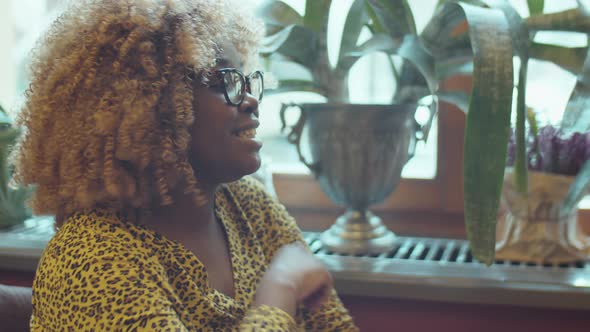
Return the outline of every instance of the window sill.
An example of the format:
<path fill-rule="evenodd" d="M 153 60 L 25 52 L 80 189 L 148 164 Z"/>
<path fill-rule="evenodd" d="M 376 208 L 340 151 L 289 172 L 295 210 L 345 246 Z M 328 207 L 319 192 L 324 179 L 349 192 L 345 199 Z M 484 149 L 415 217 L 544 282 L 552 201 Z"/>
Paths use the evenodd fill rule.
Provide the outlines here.
<path fill-rule="evenodd" d="M 397 299 L 397 298 L 458 303 L 468 303 L 523 306 L 540 308 L 590 310 L 590 265 L 583 262 L 568 265 L 550 266 L 535 265 L 513 262 L 498 262 L 488 267 L 472 259 L 468 244 L 465 240 L 430 238 L 399 237 L 393 250 L 376 257 L 343 256 L 330 253 L 323 249 L 317 238 L 319 233 L 305 233 L 306 238 L 316 256 L 321 259 L 333 275 L 336 287 L 341 296 L 358 296 Z"/>
<path fill-rule="evenodd" d="M 321 248 L 317 232 L 304 232 L 305 237 L 316 257 L 320 258 L 333 274 L 337 290 L 344 296 L 357 296 L 377 298 L 422 300 L 458 303 L 505 304 L 532 307 L 590 310 L 590 264 L 582 262 L 565 266 L 535 266 L 513 262 L 501 262 L 488 267 L 474 261 L 469 252 L 467 242 L 461 239 L 462 224 L 449 228 L 448 223 L 458 223 L 450 216 L 436 219 L 437 224 L 443 224 L 445 229 L 456 229 L 446 233 L 450 237 L 415 237 L 405 235 L 410 233 L 425 234 L 421 228 L 432 228 L 424 223 L 426 216 L 385 216 L 384 221 L 396 221 L 397 231 L 405 236 L 399 236 L 394 249 L 388 253 L 373 257 L 366 257 L 335 255 Z M 51 219 L 39 218 L 30 224 L 27 231 L 16 234 L 0 233 L 0 270 L 9 275 L 21 271 L 33 274 L 43 250 L 52 233 L 46 231 Z M 321 220 L 330 221 L 328 214 L 318 211 Z M 309 213 L 305 222 L 310 224 Z M 4 277 L 0 271 L 0 283 Z"/>

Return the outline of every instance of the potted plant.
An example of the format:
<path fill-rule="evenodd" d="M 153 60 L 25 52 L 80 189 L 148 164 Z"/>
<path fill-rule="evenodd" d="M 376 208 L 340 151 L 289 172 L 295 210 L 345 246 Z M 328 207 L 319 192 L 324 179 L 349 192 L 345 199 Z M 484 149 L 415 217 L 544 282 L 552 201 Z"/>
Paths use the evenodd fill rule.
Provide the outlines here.
<path fill-rule="evenodd" d="M 398 55 L 407 60 L 400 70 L 395 70 L 398 86 L 393 102 L 411 103 L 429 94 L 456 104 L 467 112 L 464 159 L 465 221 L 474 256 L 484 263 L 491 264 L 494 259 L 495 233 L 496 218 L 504 175 L 511 114 L 513 106 L 513 55 L 520 57 L 517 93 L 517 140 L 516 177 L 518 191 L 526 191 L 527 167 L 523 167 L 524 131 L 524 107 L 527 65 L 530 56 L 552 61 L 565 68 L 577 72 L 581 70 L 588 49 L 570 49 L 536 43 L 532 41 L 535 30 L 558 30 L 583 31 L 588 22 L 582 8 L 554 14 L 542 14 L 542 1 L 528 0 L 531 16 L 525 20 L 505 1 L 498 0 L 461 2 L 451 1 L 439 1 L 439 8 L 421 34 L 417 35 L 411 10 L 406 0 L 355 0 L 345 22 L 338 63 L 333 69 L 328 62 L 322 60 L 325 44 L 322 39 L 326 31 L 326 19 L 330 1 L 313 1 L 307 0 L 305 14 L 301 16 L 280 1 L 267 1 L 260 11 L 268 26 L 268 46 L 261 55 L 279 62 L 291 61 L 312 70 L 311 80 L 306 82 L 281 75 L 277 64 L 270 69 L 279 73 L 279 91 L 328 91 L 341 102 L 345 100 L 345 87 L 329 87 L 336 74 L 337 82 L 342 82 L 348 65 L 369 52 L 382 51 Z M 438 83 L 454 75 L 470 75 L 473 83 L 471 93 L 441 91 Z M 368 26 L 373 36 L 365 43 L 357 46 L 358 36 L 362 26 Z M 571 106 L 565 118 L 576 118 L 587 112 L 582 106 L 575 109 Z M 298 52 L 306 52 L 311 48 L 313 56 L 302 57 Z M 583 93 L 578 93 L 573 100 L 586 100 Z"/>
<path fill-rule="evenodd" d="M 30 218 L 32 214 L 30 210 L 26 205 L 26 201 L 32 192 L 32 187 L 20 187 L 16 188 L 9 185 L 11 176 L 11 172 L 8 165 L 8 155 L 20 132 L 18 129 L 13 128 L 12 121 L 8 116 L 4 109 L 0 106 L 0 229 L 9 228 L 19 224 Z"/>
<path fill-rule="evenodd" d="M 507 170 L 505 174 L 502 198 L 503 206 L 498 222 L 496 245 L 496 259 L 503 260 L 534 262 L 540 264 L 558 264 L 575 262 L 587 259 L 590 254 L 590 237 L 581 230 L 578 221 L 578 204 L 588 185 L 587 179 L 590 168 L 585 164 L 590 164 L 590 131 L 566 134 L 560 126 L 548 125 L 538 128 L 534 116 L 530 116 L 530 125 L 526 138 L 526 162 L 529 172 L 527 192 L 516 191 L 513 168 L 516 157 L 516 144 L 514 134 L 511 135 L 508 152 Z M 577 186 L 573 185 L 578 178 Z"/>
<path fill-rule="evenodd" d="M 363 104 L 353 104 L 349 102 L 348 78 L 351 67 L 364 55 L 380 50 L 393 49 L 385 35 L 376 36 L 361 46 L 355 45 L 362 30 L 371 21 L 365 1 L 355 1 L 347 15 L 343 37 L 340 43 L 341 50 L 336 66 L 331 66 L 328 58 L 327 39 L 328 18 L 331 1 L 306 1 L 306 12 L 302 16 L 282 1 L 266 1 L 258 11 L 268 25 L 268 35 L 260 54 L 266 58 L 268 67 L 280 84 L 274 92 L 291 91 L 303 91 L 314 92 L 325 97 L 327 101 L 323 103 L 297 105 L 302 111 L 301 117 L 288 136 L 289 141 L 296 144 L 302 162 L 313 172 L 324 192 L 336 203 L 347 206 L 347 212 L 338 219 L 335 225 L 322 235 L 323 245 L 332 251 L 352 254 L 365 253 L 379 253 L 390 249 L 394 244 L 394 235 L 382 225 L 378 217 L 368 212 L 368 206 L 382 200 L 394 190 L 400 179 L 401 170 L 408 159 L 412 156 L 417 133 L 422 133 L 414 120 L 415 102 L 381 105 Z M 308 126 L 312 160 L 308 161 L 301 155 L 299 145 L 304 124 Z M 290 105 L 285 105 L 281 113 L 285 112 Z"/>
<path fill-rule="evenodd" d="M 531 189 L 528 172 L 525 150 L 526 92 L 528 63 L 531 57 L 551 62 L 568 71 L 578 74 L 578 82 L 572 94 L 564 113 L 564 118 L 560 126 L 560 132 L 565 136 L 576 132 L 584 133 L 590 130 L 587 105 L 588 99 L 587 85 L 590 66 L 588 47 L 571 48 L 554 45 L 538 43 L 534 39 L 536 32 L 545 30 L 586 32 L 586 27 L 590 20 L 586 9 L 580 1 L 577 8 L 555 13 L 543 14 L 543 1 L 528 1 L 530 16 L 524 20 L 507 1 L 489 0 L 480 2 L 484 5 L 500 10 L 505 16 L 510 32 L 514 55 L 520 59 L 516 89 L 516 111 L 514 164 L 506 178 L 515 192 L 526 198 Z M 478 100 L 473 98 L 477 93 L 477 83 L 474 79 L 473 89 L 468 111 L 465 139 L 465 158 L 464 162 L 465 186 L 465 221 L 474 256 L 481 261 L 490 264 L 494 261 L 497 207 L 495 200 L 499 195 L 498 189 L 505 183 L 503 150 L 505 136 L 495 141 L 494 136 L 481 135 L 481 125 L 485 123 L 485 119 L 473 117 L 482 105 Z M 568 190 L 567 198 L 560 213 L 565 214 L 572 209 L 586 191 L 590 181 L 587 168 L 590 164 L 584 164 Z M 440 50 L 441 40 L 439 30 L 441 26 L 448 26 L 451 20 L 444 21 L 444 17 L 454 17 L 451 10 L 443 8 L 423 33 L 423 40 L 430 50 Z M 470 63 L 461 61 L 451 62 L 444 60 L 435 64 L 445 69 L 436 72 L 451 73 Z M 464 38 L 458 33 L 451 43 L 454 52 L 467 48 Z M 503 134 L 504 129 L 499 126 L 491 134 Z M 476 154 L 494 157 L 487 162 Z M 502 174 L 500 177 L 489 177 L 492 172 Z M 474 60 L 473 69 L 474 75 L 477 68 Z M 438 23 L 439 18 L 443 18 L 443 24 Z M 506 82 L 512 82 L 511 78 L 505 78 Z"/>

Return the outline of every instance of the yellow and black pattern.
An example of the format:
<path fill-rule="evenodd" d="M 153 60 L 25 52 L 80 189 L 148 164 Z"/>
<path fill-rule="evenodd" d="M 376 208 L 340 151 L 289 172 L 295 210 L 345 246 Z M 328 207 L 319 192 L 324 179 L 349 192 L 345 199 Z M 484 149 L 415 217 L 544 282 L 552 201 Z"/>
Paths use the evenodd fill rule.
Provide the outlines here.
<path fill-rule="evenodd" d="M 143 226 L 126 222 L 114 212 L 99 210 L 75 214 L 68 219 L 47 246 L 39 265 L 33 288 L 33 315 L 31 321 L 31 331 L 300 331 L 357 331 L 352 320 L 334 292 L 328 301 L 317 310 L 310 312 L 303 308 L 299 312 L 297 322 L 280 309 L 266 306 L 252 307 L 256 286 L 275 252 L 280 246 L 302 239 L 299 230 L 284 208 L 265 192 L 261 185 L 250 177 L 221 187 L 215 198 L 216 213 L 222 222 L 228 237 L 235 283 L 235 297 L 230 297 L 214 289 L 209 285 L 205 268 L 195 255 L 179 244 Z"/>

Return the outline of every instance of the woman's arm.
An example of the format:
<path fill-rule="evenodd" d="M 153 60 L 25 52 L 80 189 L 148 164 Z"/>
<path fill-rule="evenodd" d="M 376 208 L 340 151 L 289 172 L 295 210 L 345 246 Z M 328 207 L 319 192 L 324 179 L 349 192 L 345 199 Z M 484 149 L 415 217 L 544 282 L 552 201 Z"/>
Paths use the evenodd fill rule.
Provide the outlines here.
<path fill-rule="evenodd" d="M 265 192 L 264 187 L 254 179 L 246 177 L 231 187 L 232 191 L 247 215 L 257 215 L 261 213 L 252 213 L 252 211 L 262 211 L 263 220 L 255 220 L 251 221 L 258 238 L 261 242 L 270 265 L 280 256 L 284 246 L 294 243 L 300 243 L 305 249 L 306 255 L 313 257 L 315 261 L 319 262 L 307 247 L 300 230 L 293 219 L 282 205 L 271 196 Z M 332 287 L 330 280 L 330 285 L 320 297 L 320 301 L 325 300 L 319 305 L 310 304 L 303 301 L 298 302 L 307 331 L 320 331 L 324 332 L 333 331 L 359 331 L 348 312 L 344 307 Z M 242 189 L 249 193 L 248 199 L 239 200 L 243 196 L 239 194 Z M 297 269 L 299 260 L 291 260 Z M 314 298 L 311 293 L 307 295 L 310 299 Z"/>

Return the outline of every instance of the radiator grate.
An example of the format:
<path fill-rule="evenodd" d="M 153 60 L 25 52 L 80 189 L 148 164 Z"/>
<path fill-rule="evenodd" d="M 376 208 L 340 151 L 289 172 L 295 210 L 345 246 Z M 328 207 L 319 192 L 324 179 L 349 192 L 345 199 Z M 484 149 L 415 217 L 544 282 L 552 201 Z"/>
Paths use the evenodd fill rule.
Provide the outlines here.
<path fill-rule="evenodd" d="M 394 247 L 390 251 L 376 255 L 359 255 L 337 254 L 329 251 L 322 247 L 321 241 L 319 239 L 319 233 L 310 233 L 303 233 L 307 243 L 315 254 L 324 256 L 359 257 L 369 260 L 381 261 L 385 260 L 398 261 L 413 261 L 429 263 L 448 264 L 460 264 L 483 265 L 472 256 L 467 240 L 432 238 L 406 237 L 397 237 Z M 587 262 L 581 261 L 565 264 L 540 264 L 533 262 L 526 262 L 497 260 L 491 267 L 498 266 L 520 268 L 532 268 L 537 269 L 541 268 L 556 269 L 587 269 L 590 267 Z"/>

